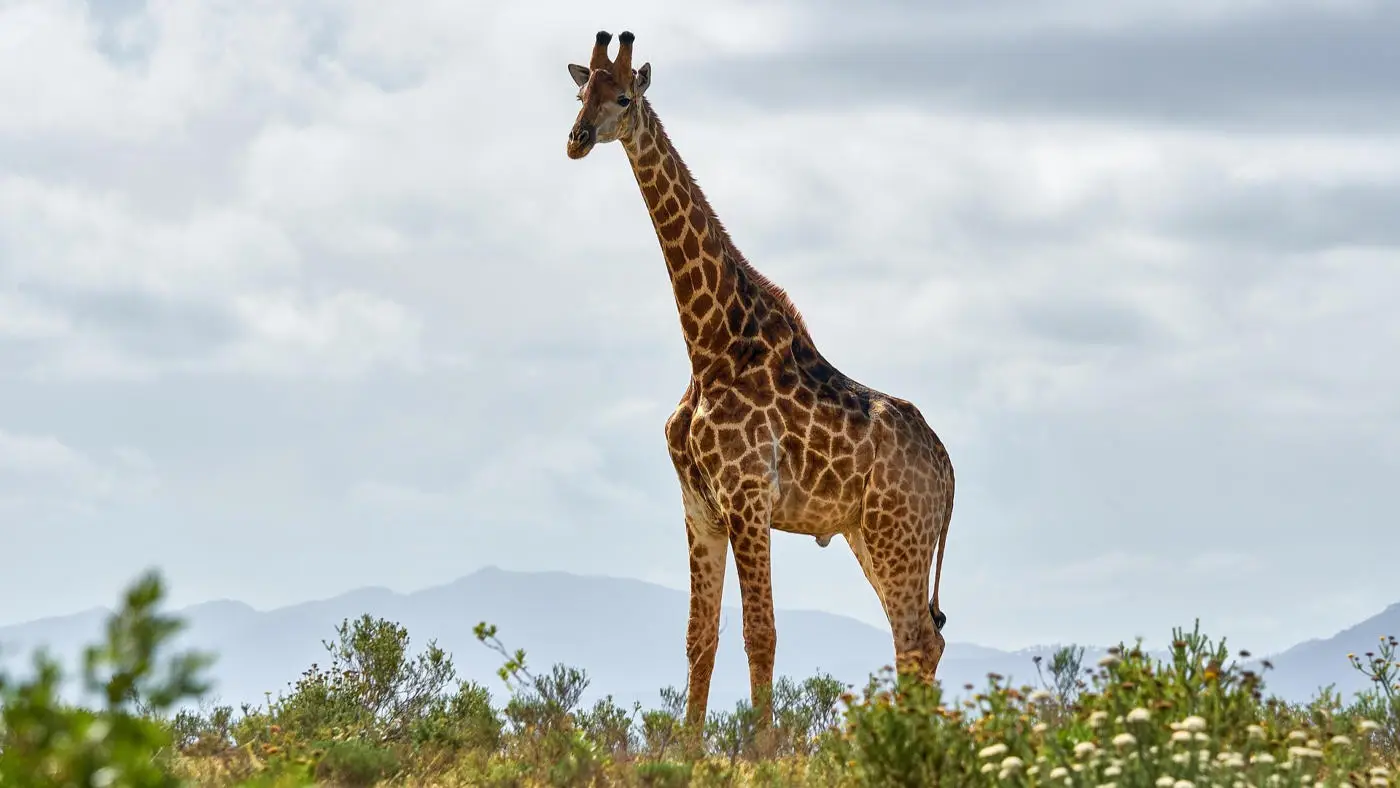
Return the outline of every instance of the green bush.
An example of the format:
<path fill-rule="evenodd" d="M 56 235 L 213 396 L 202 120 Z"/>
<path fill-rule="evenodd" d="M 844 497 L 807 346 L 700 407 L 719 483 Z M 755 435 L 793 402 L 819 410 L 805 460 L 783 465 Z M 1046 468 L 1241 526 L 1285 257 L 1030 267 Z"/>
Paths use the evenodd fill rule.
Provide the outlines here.
<path fill-rule="evenodd" d="M 366 615 L 353 622 L 343 621 L 337 628 L 337 641 L 322 641 L 330 656 L 329 666 L 311 665 L 292 686 L 292 691 L 269 706 L 270 720 L 289 736 L 304 740 L 325 737 L 369 740 L 378 743 L 396 743 L 408 740 L 432 714 L 445 712 L 442 696 L 456 676 L 451 658 L 432 642 L 416 657 L 410 656 L 408 632 L 398 624 Z"/>
<path fill-rule="evenodd" d="M 329 742 L 314 769 L 315 779 L 348 788 L 362 786 L 370 786 L 397 773 L 400 767 L 398 758 L 393 751 L 367 743 L 355 741 Z"/>
<path fill-rule="evenodd" d="M 157 651 L 179 631 L 181 623 L 155 611 L 164 594 L 158 575 L 149 572 L 125 593 L 122 607 L 107 620 L 105 641 L 85 650 L 82 683 L 89 694 L 101 697 L 102 707 L 96 710 L 69 705 L 58 699 L 64 676 L 60 665 L 42 652 L 34 656 L 34 676 L 22 682 L 0 673 L 0 785 L 33 788 L 52 786 L 177 786 L 165 765 L 174 740 L 169 727 L 156 717 L 183 700 L 199 697 L 207 688 L 197 675 L 211 660 L 195 653 L 178 654 L 161 671 Z"/>
<path fill-rule="evenodd" d="M 1324 697 L 1303 708 L 1263 699 L 1263 677 L 1230 661 L 1224 642 L 1213 643 L 1198 632 L 1177 631 L 1168 662 L 1150 660 L 1138 646 L 1113 648 L 1071 700 L 1046 689 L 1006 688 L 992 675 L 988 687 L 956 709 L 943 705 L 940 690 L 893 679 L 873 683 L 861 700 L 852 699 L 846 714 L 846 733 L 830 750 L 850 767 L 844 782 L 855 785 L 1100 785 L 1185 786 L 1388 784 L 1387 756 L 1371 735 L 1385 728 L 1380 720 L 1362 719 L 1355 711 L 1343 714 Z"/>
<path fill-rule="evenodd" d="M 508 653 L 496 635 L 497 629 L 482 622 L 475 630 L 479 640 L 507 658 L 498 674 L 513 693 L 503 712 L 511 733 L 505 740 L 505 751 L 524 766 L 527 779 L 552 786 L 588 785 L 599 779 L 609 763 L 614 762 L 614 751 L 619 743 L 619 724 L 610 699 L 599 704 L 594 715 L 575 712 L 589 681 L 584 671 L 556 664 L 547 675 L 536 676 L 527 668 L 524 650 Z M 631 742 L 630 725 L 622 731 L 622 751 L 626 752 Z M 601 741 L 590 737 L 590 732 L 603 737 Z"/>
<path fill-rule="evenodd" d="M 1367 723 L 1365 737 L 1367 744 L 1381 752 L 1392 761 L 1400 761 L 1400 643 L 1395 636 L 1382 636 L 1376 652 L 1366 652 L 1361 658 L 1354 654 L 1347 655 L 1353 667 L 1372 682 L 1372 689 L 1359 694 L 1355 704 L 1349 708 L 1337 708 L 1338 714 L 1348 716 L 1362 724 Z"/>
<path fill-rule="evenodd" d="M 683 788 L 690 785 L 692 765 L 684 763 L 664 762 L 644 762 L 637 765 L 636 772 L 639 783 L 647 788 Z"/>
<path fill-rule="evenodd" d="M 328 665 L 313 664 L 283 693 L 260 708 L 245 706 L 236 720 L 220 706 L 207 716 L 187 713 L 176 720 L 186 757 L 221 756 L 210 768 L 195 775 L 205 783 L 238 784 L 242 779 L 308 776 L 340 782 L 362 779 L 408 761 L 420 773 L 444 771 L 471 752 L 482 765 L 500 747 L 503 723 L 486 689 L 470 681 L 457 681 L 452 659 L 432 642 L 418 655 L 411 654 L 409 633 L 396 623 L 366 615 L 337 625 L 335 641 L 322 641 L 330 657 Z"/>
<path fill-rule="evenodd" d="M 493 752 L 500 747 L 503 725 L 503 721 L 491 704 L 490 693 L 483 687 L 471 681 L 461 681 L 451 696 L 436 698 L 423 709 L 423 714 L 414 721 L 411 731 L 411 740 L 415 745 L 444 747 L 453 750 L 475 750 Z"/>

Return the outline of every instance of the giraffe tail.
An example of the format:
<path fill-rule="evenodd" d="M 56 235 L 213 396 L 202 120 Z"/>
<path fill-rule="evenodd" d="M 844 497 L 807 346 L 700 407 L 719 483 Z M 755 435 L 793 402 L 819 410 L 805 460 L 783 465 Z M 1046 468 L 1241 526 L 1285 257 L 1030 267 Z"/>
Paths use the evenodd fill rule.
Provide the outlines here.
<path fill-rule="evenodd" d="M 941 576 L 941 568 L 946 548 L 946 542 L 951 521 L 952 509 L 951 504 L 947 510 L 942 528 L 938 538 L 933 587 L 932 595 L 928 607 L 934 624 L 937 631 L 942 632 L 948 618 L 939 607 L 939 588 Z"/>

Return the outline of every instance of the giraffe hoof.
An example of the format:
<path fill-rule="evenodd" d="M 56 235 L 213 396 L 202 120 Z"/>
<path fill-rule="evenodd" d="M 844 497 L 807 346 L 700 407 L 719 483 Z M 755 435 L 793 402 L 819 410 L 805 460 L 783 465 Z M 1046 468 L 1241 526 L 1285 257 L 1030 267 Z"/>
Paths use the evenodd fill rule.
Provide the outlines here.
<path fill-rule="evenodd" d="M 827 547 L 830 543 L 834 535 L 831 534 L 827 535 L 820 535 L 815 537 L 818 546 L 823 547 Z"/>

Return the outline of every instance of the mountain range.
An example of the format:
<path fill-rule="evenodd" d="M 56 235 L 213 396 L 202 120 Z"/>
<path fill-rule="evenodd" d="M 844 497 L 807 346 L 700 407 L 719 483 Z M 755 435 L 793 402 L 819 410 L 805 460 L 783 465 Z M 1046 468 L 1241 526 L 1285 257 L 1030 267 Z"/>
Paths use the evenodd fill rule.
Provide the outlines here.
<path fill-rule="evenodd" d="M 268 692 L 275 698 L 311 664 L 328 662 L 323 644 L 342 620 L 368 614 L 406 626 L 415 653 L 431 639 L 452 654 L 460 675 L 488 686 L 498 701 L 506 691 L 496 674 L 502 659 L 475 639 L 472 629 L 480 620 L 495 624 L 507 649 L 524 648 L 535 671 L 559 662 L 586 670 L 591 679 L 585 702 L 610 694 L 623 705 L 657 706 L 662 686 L 684 687 L 686 672 L 684 644 L 688 604 L 685 592 L 637 580 L 543 572 L 516 572 L 489 567 L 445 585 L 405 594 L 372 586 L 329 598 L 260 612 L 235 600 L 208 602 L 173 611 L 187 623 L 177 646 L 216 653 L 211 698 L 231 705 L 264 703 Z M 815 611 L 778 609 L 776 615 L 780 636 L 776 673 L 800 679 L 822 671 L 858 688 L 893 657 L 889 631 L 848 617 Z M 1275 668 L 1265 674 L 1268 691 L 1289 700 L 1302 701 L 1330 683 L 1346 698 L 1367 683 L 1347 662 L 1346 653 L 1371 651 L 1381 635 L 1400 634 L 1400 603 L 1329 638 L 1306 641 L 1268 658 Z M 100 636 L 108 610 L 99 608 L 0 628 L 0 665 L 12 675 L 28 672 L 30 651 L 41 646 L 69 666 L 78 666 L 82 647 Z M 1053 654 L 1055 644 L 1011 651 L 951 641 L 938 673 L 946 690 L 960 696 L 966 683 L 984 687 L 989 671 L 1010 677 L 1014 683 L 1037 683 L 1033 657 Z M 730 708 L 749 693 L 738 608 L 726 605 L 710 708 Z M 1085 665 L 1091 665 L 1106 649 L 1085 644 Z"/>

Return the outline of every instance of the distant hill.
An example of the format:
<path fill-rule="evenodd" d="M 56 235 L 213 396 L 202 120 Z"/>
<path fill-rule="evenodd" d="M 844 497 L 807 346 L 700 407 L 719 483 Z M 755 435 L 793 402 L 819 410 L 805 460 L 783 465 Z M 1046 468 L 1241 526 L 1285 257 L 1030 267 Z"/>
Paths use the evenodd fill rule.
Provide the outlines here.
<path fill-rule="evenodd" d="M 684 643 L 688 604 L 686 593 L 640 581 L 552 572 L 526 573 L 487 568 L 448 584 L 403 595 L 383 588 L 364 588 L 331 598 L 261 612 L 234 601 L 207 602 L 176 611 L 189 625 L 179 644 L 216 653 L 214 694 L 224 703 L 264 703 L 264 692 L 280 693 L 310 664 L 327 662 L 322 640 L 332 639 L 337 623 L 366 613 L 398 622 L 407 628 L 415 651 L 432 639 L 452 654 L 461 675 L 485 684 L 498 698 L 504 689 L 495 674 L 501 658 L 476 641 L 471 629 L 481 620 L 496 624 L 507 648 L 525 648 L 530 666 L 543 669 L 558 661 L 587 670 L 592 682 L 586 701 L 611 693 L 618 702 L 656 704 L 663 685 L 683 686 L 686 674 Z M 817 611 L 778 610 L 777 674 L 803 678 L 821 670 L 857 687 L 894 657 L 889 632 L 847 617 Z M 1400 632 L 1399 605 L 1329 640 L 1304 643 L 1277 656 L 1270 683 L 1286 697 L 1303 699 L 1320 685 L 1335 681 L 1341 689 L 1360 685 L 1344 658 L 1347 650 L 1365 651 L 1380 633 Z M 107 610 L 95 610 L 0 628 L 0 665 L 26 671 L 29 651 L 40 645 L 75 666 L 82 646 L 98 636 Z M 950 642 L 939 672 L 945 688 L 958 695 L 967 682 L 982 687 L 989 671 L 1034 684 L 1033 656 L 1053 653 L 1054 645 L 1009 652 L 978 645 Z M 749 693 L 738 607 L 726 606 L 711 698 L 711 708 L 728 707 Z M 1086 648 L 1087 665 L 1104 653 L 1102 648 Z"/>
<path fill-rule="evenodd" d="M 1348 698 L 1358 691 L 1368 688 L 1368 681 L 1347 662 L 1347 653 L 1362 655 L 1369 651 L 1375 651 L 1382 636 L 1400 636 L 1400 602 L 1389 606 L 1384 611 L 1326 639 L 1310 639 L 1269 658 L 1275 668 L 1264 674 L 1267 688 L 1281 697 L 1292 699 L 1306 698 L 1316 693 L 1320 687 L 1335 683 L 1335 690 L 1344 698 Z"/>

